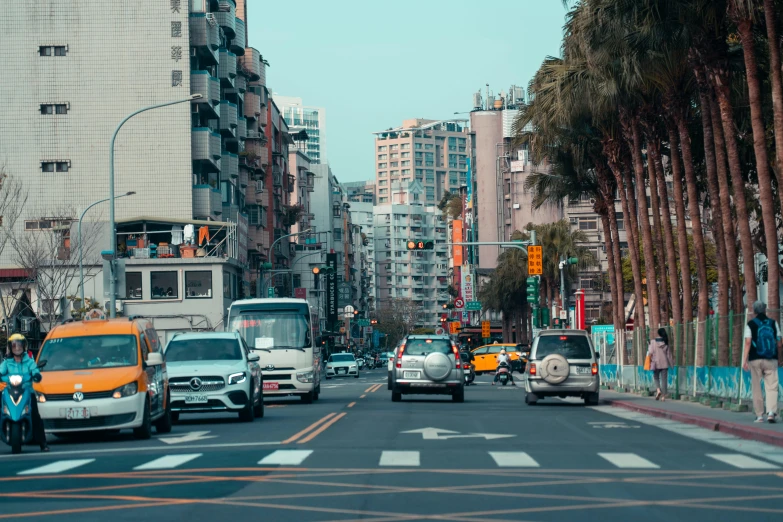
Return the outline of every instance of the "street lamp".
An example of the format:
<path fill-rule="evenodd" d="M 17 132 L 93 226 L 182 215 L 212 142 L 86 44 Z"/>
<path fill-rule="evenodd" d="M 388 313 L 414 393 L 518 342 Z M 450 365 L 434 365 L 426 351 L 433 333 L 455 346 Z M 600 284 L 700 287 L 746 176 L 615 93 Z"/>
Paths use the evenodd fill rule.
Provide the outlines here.
<path fill-rule="evenodd" d="M 274 251 L 274 248 L 277 243 L 282 240 L 286 238 L 300 235 L 305 234 L 311 232 L 311 227 L 301 232 L 297 232 L 282 236 L 274 241 L 271 245 L 269 250 L 271 255 Z M 258 298 L 262 297 L 261 294 L 261 280 L 259 277 L 258 282 Z M 266 288 L 263 289 L 266 290 Z"/>
<path fill-rule="evenodd" d="M 135 111 L 124 118 L 119 124 L 115 130 L 110 143 L 109 199 L 110 205 L 110 242 L 112 257 L 110 264 L 111 269 L 110 288 L 110 317 L 115 319 L 116 315 L 116 256 L 117 244 L 115 216 L 114 173 L 114 146 L 117 135 L 124 124 L 133 117 L 143 112 L 176 104 L 188 102 L 203 98 L 202 94 L 193 94 L 186 98 L 145 107 Z"/>
<path fill-rule="evenodd" d="M 79 285 L 80 289 L 80 295 L 82 307 L 85 307 L 84 284 L 83 257 L 82 228 L 82 222 L 85 215 L 92 207 L 107 201 L 110 199 L 106 198 L 92 203 L 83 210 L 78 221 L 78 226 L 77 237 L 79 248 L 79 265 L 80 281 Z M 128 196 L 135 195 L 137 192 L 131 191 L 115 197 L 117 199 Z"/>

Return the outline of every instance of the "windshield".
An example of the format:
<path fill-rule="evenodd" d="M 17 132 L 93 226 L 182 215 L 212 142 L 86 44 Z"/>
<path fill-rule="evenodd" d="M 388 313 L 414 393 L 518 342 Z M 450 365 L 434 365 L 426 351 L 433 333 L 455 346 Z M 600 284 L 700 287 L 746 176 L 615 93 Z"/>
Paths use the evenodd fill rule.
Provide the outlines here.
<path fill-rule="evenodd" d="M 404 355 L 424 355 L 436 352 L 447 354 L 452 353 L 451 345 L 450 342 L 442 339 L 408 339 L 405 348 Z"/>
<path fill-rule="evenodd" d="M 167 362 L 204 361 L 237 361 L 242 360 L 242 355 L 239 341 L 235 339 L 209 338 L 191 339 L 175 341 L 170 342 L 165 353 Z"/>
<path fill-rule="evenodd" d="M 536 358 L 541 359 L 552 354 L 559 354 L 563 356 L 567 359 L 591 359 L 592 355 L 588 340 L 585 336 L 567 336 L 547 335 L 539 337 L 536 352 Z"/>
<path fill-rule="evenodd" d="M 47 360 L 47 364 L 42 371 L 59 371 L 128 366 L 136 366 L 138 359 L 138 346 L 136 337 L 132 335 L 106 335 L 102 336 L 93 336 L 62 338 L 47 340 L 41 350 L 39 361 Z"/>
<path fill-rule="evenodd" d="M 310 332 L 310 321 L 307 315 L 291 311 L 276 312 L 272 311 L 245 312 L 233 318 L 230 325 L 230 330 L 239 332 L 251 348 L 258 349 L 281 349 L 290 348 L 299 349 L 311 347 Z"/>
<path fill-rule="evenodd" d="M 330 362 L 354 362 L 355 360 L 353 355 L 347 354 L 337 354 L 330 356 L 329 361 Z"/>

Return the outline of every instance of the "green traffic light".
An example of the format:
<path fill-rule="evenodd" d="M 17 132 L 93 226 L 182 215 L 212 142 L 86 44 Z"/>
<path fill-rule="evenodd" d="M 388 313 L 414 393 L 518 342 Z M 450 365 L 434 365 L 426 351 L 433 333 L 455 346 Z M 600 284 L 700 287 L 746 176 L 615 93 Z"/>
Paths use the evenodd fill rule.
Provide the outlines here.
<path fill-rule="evenodd" d="M 574 265 L 578 263 L 578 258 L 574 257 L 571 257 L 567 259 L 567 264 L 572 265 Z"/>

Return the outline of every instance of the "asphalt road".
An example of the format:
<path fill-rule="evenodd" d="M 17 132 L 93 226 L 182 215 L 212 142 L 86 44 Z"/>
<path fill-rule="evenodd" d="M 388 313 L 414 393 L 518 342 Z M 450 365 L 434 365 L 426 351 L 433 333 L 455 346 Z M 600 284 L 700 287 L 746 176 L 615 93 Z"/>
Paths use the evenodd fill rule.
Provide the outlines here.
<path fill-rule="evenodd" d="M 526 407 L 522 388 L 490 386 L 488 376 L 466 390 L 466 403 L 456 404 L 447 397 L 405 396 L 402 403 L 391 403 L 384 370 L 363 373 L 361 378 L 324 381 L 320 401 L 307 406 L 295 398 L 268 402 L 265 417 L 250 424 L 228 415 L 183 417 L 171 434 L 140 442 L 125 434 L 52 440 L 50 454 L 42 454 L 32 445 L 21 455 L 11 456 L 8 448 L 0 445 L 0 518 L 56 518 L 60 520 L 137 520 L 141 517 L 171 520 L 245 520 L 288 521 L 369 520 L 378 522 L 433 520 L 459 521 L 510 520 L 651 521 L 655 520 L 780 521 L 783 513 L 783 450 L 692 427 L 603 406 L 587 409 L 580 401 L 551 399 Z"/>

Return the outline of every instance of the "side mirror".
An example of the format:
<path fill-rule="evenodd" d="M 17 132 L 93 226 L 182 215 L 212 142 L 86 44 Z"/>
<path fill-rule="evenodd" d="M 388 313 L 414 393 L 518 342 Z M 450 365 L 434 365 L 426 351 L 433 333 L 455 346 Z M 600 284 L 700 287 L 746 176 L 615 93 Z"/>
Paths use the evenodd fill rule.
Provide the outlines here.
<path fill-rule="evenodd" d="M 260 356 L 258 353 L 254 352 L 249 352 L 247 358 L 249 362 L 256 362 L 260 360 Z"/>
<path fill-rule="evenodd" d="M 48 360 L 44 359 L 37 364 L 38 369 L 43 369 L 46 365 L 48 362 Z"/>
<path fill-rule="evenodd" d="M 163 364 L 163 355 L 158 352 L 152 352 L 148 354 L 146 362 L 147 366 L 158 366 Z"/>

